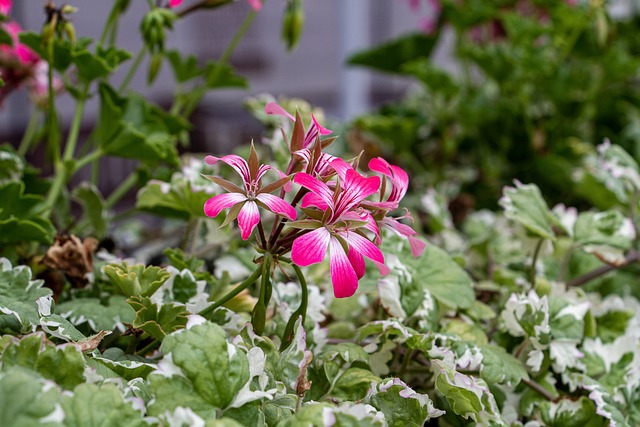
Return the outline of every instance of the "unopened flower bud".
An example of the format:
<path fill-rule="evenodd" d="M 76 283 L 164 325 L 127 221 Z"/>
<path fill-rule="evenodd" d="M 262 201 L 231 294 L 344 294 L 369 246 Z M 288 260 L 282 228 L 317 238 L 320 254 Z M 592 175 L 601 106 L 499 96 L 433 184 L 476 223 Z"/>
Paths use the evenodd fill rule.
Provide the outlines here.
<path fill-rule="evenodd" d="M 74 25 L 71 22 L 67 21 L 64 24 L 64 31 L 67 37 L 72 44 L 76 44 L 76 33 Z"/>
<path fill-rule="evenodd" d="M 147 79 L 148 84 L 152 84 L 155 80 L 160 70 L 162 65 L 163 55 L 161 52 L 152 54 L 150 61 Z"/>
<path fill-rule="evenodd" d="M 60 9 L 61 13 L 67 15 L 76 13 L 78 10 L 79 9 L 75 7 L 70 5 L 65 5 Z"/>
<path fill-rule="evenodd" d="M 301 0 L 289 0 L 283 17 L 282 32 L 282 37 L 286 46 L 289 51 L 293 50 L 296 46 L 302 33 L 304 25 L 304 12 Z"/>

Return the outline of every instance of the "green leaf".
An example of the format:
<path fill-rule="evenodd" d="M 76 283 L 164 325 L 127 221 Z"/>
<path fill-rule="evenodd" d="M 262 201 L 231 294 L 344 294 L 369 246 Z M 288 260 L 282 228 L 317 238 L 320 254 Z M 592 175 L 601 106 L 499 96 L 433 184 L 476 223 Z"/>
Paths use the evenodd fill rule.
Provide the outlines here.
<path fill-rule="evenodd" d="M 278 425 L 278 427 L 296 427 L 300 426 L 311 427 L 324 427 L 328 425 L 327 420 L 336 420 L 332 425 L 339 427 L 381 427 L 386 424 L 375 410 L 361 404 L 354 404 L 349 402 L 338 406 L 334 406 L 324 403 L 311 402 L 302 406 L 295 414 Z"/>
<path fill-rule="evenodd" d="M 154 294 L 170 276 L 170 273 L 160 267 L 152 266 L 147 267 L 141 264 L 135 265 L 129 265 L 124 262 L 120 264 L 110 264 L 103 267 L 103 271 L 109 278 L 127 297 L 137 296 L 148 297 Z"/>
<path fill-rule="evenodd" d="M 488 424 L 490 420 L 498 425 L 504 425 L 499 418 L 499 411 L 494 398 L 489 389 L 482 379 L 476 379 L 452 370 L 446 367 L 439 360 L 431 360 L 438 373 L 435 384 L 437 390 L 442 393 L 451 407 L 454 413 L 466 419 L 470 418 L 481 424 Z"/>
<path fill-rule="evenodd" d="M 65 389 L 71 390 L 77 385 L 85 382 L 84 373 L 85 365 L 83 355 L 72 345 L 63 345 L 58 347 L 47 341 L 43 333 L 37 333 L 23 337 L 21 340 L 16 339 L 5 348 L 2 354 L 2 371 L 7 372 L 17 366 L 37 373 L 46 378 L 55 382 Z"/>
<path fill-rule="evenodd" d="M 124 354 L 124 351 L 116 347 L 111 347 L 104 351 L 101 357 L 94 356 L 93 359 L 99 362 L 128 381 L 137 378 L 146 378 L 149 373 L 156 369 L 156 365 L 149 363 L 142 357 Z"/>
<path fill-rule="evenodd" d="M 132 325 L 136 328 L 142 329 L 156 339 L 162 341 L 169 334 L 185 327 L 190 314 L 184 305 L 175 303 L 163 304 L 159 307 L 147 297 L 134 296 L 127 301 L 137 313 Z"/>
<path fill-rule="evenodd" d="M 175 50 L 164 52 L 171 65 L 175 78 L 178 83 L 184 83 L 203 74 L 203 70 L 199 67 L 198 58 L 194 55 L 181 55 L 179 51 Z"/>
<path fill-rule="evenodd" d="M 620 211 L 607 211 L 605 212 L 584 212 L 580 213 L 574 227 L 574 237 L 577 244 L 584 245 L 602 245 L 609 246 L 620 249 L 629 249 L 635 236 L 635 232 L 632 224 Z"/>
<path fill-rule="evenodd" d="M 185 252 L 178 248 L 166 248 L 162 253 L 167 256 L 170 264 L 177 269 L 181 271 L 187 269 L 193 272 L 196 272 L 206 265 L 204 261 L 194 256 L 188 255 Z"/>
<path fill-rule="evenodd" d="M 79 202 L 83 209 L 83 215 L 80 221 L 90 227 L 89 230 L 95 237 L 100 238 L 104 237 L 107 232 L 105 201 L 97 187 L 89 183 L 83 182 L 73 190 L 73 196 L 75 200 Z"/>
<path fill-rule="evenodd" d="M 164 341 L 160 350 L 166 355 L 159 365 L 160 370 L 148 376 L 154 400 L 149 409 L 150 414 L 158 414 L 174 410 L 177 406 L 189 407 L 203 418 L 215 417 L 217 411 L 228 407 L 241 389 L 250 380 L 249 365 L 246 354 L 239 348 L 227 341 L 223 329 L 209 321 L 168 336 Z"/>
<path fill-rule="evenodd" d="M 539 188 L 534 184 L 522 184 L 516 181 L 516 187 L 505 187 L 503 191 L 504 195 L 499 202 L 505 211 L 505 216 L 521 224 L 530 232 L 542 238 L 555 240 L 555 235 L 552 227 L 558 224 L 558 220 L 549 209 L 540 192 Z"/>
<path fill-rule="evenodd" d="M 38 210 L 44 200 L 40 195 L 24 194 L 24 182 L 10 182 L 0 186 L 0 200 L 10 200 L 13 202 L 3 204 L 0 208 L 0 243 L 13 243 L 27 241 L 36 241 L 42 243 L 50 244 L 53 240 L 55 230 L 51 222 L 46 218 L 39 215 Z"/>
<path fill-rule="evenodd" d="M 93 384 L 82 384 L 76 387 L 72 396 L 65 395 L 61 404 L 65 415 L 64 426 L 73 427 L 141 427 L 149 425 L 143 419 L 141 412 L 133 408 L 130 402 L 126 402 L 115 384 L 104 384 L 100 386 Z"/>
<path fill-rule="evenodd" d="M 35 331 L 39 324 L 40 319 L 36 303 L 40 298 L 49 296 L 53 293 L 50 289 L 41 287 L 45 283 L 41 280 L 31 280 L 32 274 L 30 269 L 25 266 L 12 267 L 8 259 L 0 258 L 0 332 L 26 333 Z"/>
<path fill-rule="evenodd" d="M 113 295 L 104 303 L 96 298 L 78 298 L 63 302 L 57 306 L 57 311 L 64 314 L 67 319 L 74 325 L 78 326 L 87 323 L 90 328 L 96 332 L 104 330 L 113 330 L 119 325 L 125 323 L 129 324 L 133 323 L 135 316 L 135 311 L 126 303 L 126 298 L 120 295 Z"/>
<path fill-rule="evenodd" d="M 518 385 L 522 379 L 528 379 L 529 377 L 526 368 L 521 361 L 510 354 L 502 347 L 491 344 L 479 346 L 483 356 L 480 372 L 481 377 L 490 384 L 508 384 L 512 386 Z"/>
<path fill-rule="evenodd" d="M 451 308 L 469 308 L 475 299 L 472 279 L 446 252 L 432 244 L 428 244 L 422 255 L 414 258 L 410 253 L 402 257 L 401 263 L 407 268 L 410 274 L 408 281 L 415 287 L 428 291 L 440 302 Z M 397 271 L 392 267 L 392 275 Z M 407 249 L 407 244 L 403 243 Z M 422 295 L 418 296 L 422 299 Z"/>
<path fill-rule="evenodd" d="M 50 427 L 62 426 L 62 416 L 59 412 L 58 405 L 61 400 L 61 394 L 58 388 L 52 387 L 41 378 L 28 371 L 15 368 L 8 372 L 0 373 L 0 425 L 7 427 L 39 426 Z"/>
<path fill-rule="evenodd" d="M 342 375 L 338 377 L 330 394 L 331 398 L 340 401 L 355 401 L 363 399 L 366 395 L 372 383 L 378 383 L 382 380 L 369 370 L 355 367 L 350 367 Z"/>
<path fill-rule="evenodd" d="M 101 148 L 106 154 L 126 158 L 136 159 L 153 165 L 159 162 L 163 162 L 178 166 L 178 154 L 176 146 L 179 136 L 191 126 L 183 119 L 166 112 L 149 102 L 141 96 L 136 94 L 131 94 L 127 97 L 122 97 L 112 88 L 102 82 L 99 87 L 100 101 L 100 113 L 96 136 Z"/>
<path fill-rule="evenodd" d="M 612 310 L 600 316 L 596 317 L 596 335 L 601 338 L 602 342 L 606 343 L 613 342 L 615 339 L 624 334 L 625 330 L 626 330 L 630 320 L 634 317 L 634 313 L 631 311 Z"/>
<path fill-rule="evenodd" d="M 10 145 L 2 145 L 0 148 L 0 186 L 10 182 L 18 181 L 22 178 L 25 167 L 22 159 Z"/>
<path fill-rule="evenodd" d="M 543 422 L 550 427 L 603 427 L 609 425 L 605 420 L 596 414 L 596 407 L 587 397 L 581 397 L 577 400 L 569 399 L 563 399 L 557 402 L 552 402 L 544 401 L 541 405 L 540 409 Z"/>
<path fill-rule="evenodd" d="M 440 416 L 444 413 L 434 408 L 433 404 L 428 395 L 417 393 L 400 380 L 396 378 L 395 379 L 386 381 L 372 387 L 372 392 L 367 399 L 369 404 L 378 410 L 384 413 L 388 425 L 392 425 L 418 427 L 424 426 L 426 422 L 432 418 Z"/>
<path fill-rule="evenodd" d="M 207 87 L 211 89 L 218 88 L 248 88 L 248 81 L 242 76 L 235 74 L 235 70 L 229 65 L 224 63 L 208 62 L 205 68 L 204 74 Z"/>
<path fill-rule="evenodd" d="M 368 67 L 380 71 L 399 74 L 406 74 L 402 66 L 406 63 L 416 59 L 428 57 L 435 46 L 438 39 L 438 35 L 429 35 L 422 33 L 415 33 L 391 41 L 375 47 L 372 49 L 357 53 L 348 59 L 348 64 Z"/>

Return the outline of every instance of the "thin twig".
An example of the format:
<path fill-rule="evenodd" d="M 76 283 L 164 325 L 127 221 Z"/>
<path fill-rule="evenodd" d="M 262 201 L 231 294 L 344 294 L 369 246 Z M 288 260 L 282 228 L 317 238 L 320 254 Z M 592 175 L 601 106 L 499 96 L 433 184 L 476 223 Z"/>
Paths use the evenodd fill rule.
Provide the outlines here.
<path fill-rule="evenodd" d="M 547 400 L 551 402 L 557 402 L 560 396 L 556 396 L 547 390 L 540 384 L 532 380 L 523 378 L 522 381 L 523 383 L 540 394 Z"/>
<path fill-rule="evenodd" d="M 597 268 L 585 274 L 567 282 L 567 287 L 572 287 L 581 286 L 589 282 L 610 272 L 626 266 L 632 263 L 640 261 L 640 252 L 632 251 L 625 258 L 624 262 L 620 264 L 616 265 L 605 265 Z"/>

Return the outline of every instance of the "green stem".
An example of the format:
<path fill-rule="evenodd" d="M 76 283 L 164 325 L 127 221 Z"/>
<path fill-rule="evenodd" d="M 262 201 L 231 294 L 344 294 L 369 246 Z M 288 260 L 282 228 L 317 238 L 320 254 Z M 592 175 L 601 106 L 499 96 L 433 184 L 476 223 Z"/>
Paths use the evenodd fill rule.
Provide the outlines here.
<path fill-rule="evenodd" d="M 110 195 L 107 199 L 105 203 L 105 208 L 108 209 L 112 208 L 115 204 L 131 190 L 138 181 L 136 173 L 131 173 Z"/>
<path fill-rule="evenodd" d="M 143 355 L 147 354 L 155 349 L 161 345 L 161 342 L 157 340 L 153 340 L 152 342 L 139 351 L 136 352 L 137 355 Z"/>
<path fill-rule="evenodd" d="M 308 290 L 306 281 L 300 268 L 296 264 L 291 264 L 300 282 L 301 288 L 301 302 L 298 308 L 291 316 L 285 328 L 281 345 L 280 350 L 281 351 L 285 350 L 293 340 L 294 328 L 298 318 L 302 316 L 301 325 L 305 324 L 308 302 Z"/>
<path fill-rule="evenodd" d="M 54 180 L 48 194 L 45 204 L 45 211 L 47 215 L 51 212 L 65 183 L 73 174 L 77 169 L 69 163 L 73 159 L 81 125 L 84 113 L 84 109 L 89 88 L 89 84 L 85 83 L 82 90 L 82 94 L 77 103 L 76 108 L 66 144 L 62 160 L 58 159 L 55 163 L 55 175 Z M 52 88 L 50 88 L 50 97 L 52 97 Z M 51 74 L 50 79 L 54 78 Z M 51 72 L 51 66 L 49 71 Z"/>
<path fill-rule="evenodd" d="M 114 3 L 108 18 L 101 34 L 99 44 L 103 47 L 110 30 L 112 28 L 116 21 L 120 12 L 118 8 L 118 2 L 114 0 Z"/>
<path fill-rule="evenodd" d="M 75 165 L 75 169 L 78 170 L 100 158 L 104 153 L 99 149 L 98 149 L 83 157 L 76 161 Z"/>
<path fill-rule="evenodd" d="M 545 239 L 541 238 L 537 244 L 534 253 L 531 266 L 530 269 L 530 282 L 532 287 L 536 286 L 535 285 L 536 276 L 536 272 L 535 270 L 538 257 L 543 243 L 544 243 Z"/>
<path fill-rule="evenodd" d="M 202 316 L 206 316 L 232 299 L 244 290 L 248 288 L 252 284 L 261 276 L 262 272 L 262 267 L 260 267 L 255 270 L 253 274 L 227 294 L 213 303 L 213 304 L 202 310 L 198 314 Z"/>
<path fill-rule="evenodd" d="M 270 298 L 271 292 L 268 288 L 271 286 L 270 277 L 271 256 L 269 253 L 265 253 L 262 266 L 262 276 L 259 299 L 253 310 L 251 322 L 253 326 L 254 332 L 258 335 L 263 335 L 266 321 L 266 308 Z"/>
<path fill-rule="evenodd" d="M 39 110 L 34 110 L 32 113 L 18 150 L 18 154 L 22 157 L 26 156 L 33 142 L 33 139 L 37 132 L 41 116 Z"/>
<path fill-rule="evenodd" d="M 119 93 L 123 93 L 128 87 L 136 73 L 142 62 L 147 52 L 147 46 L 142 46 L 132 65 L 124 79 L 119 88 Z"/>

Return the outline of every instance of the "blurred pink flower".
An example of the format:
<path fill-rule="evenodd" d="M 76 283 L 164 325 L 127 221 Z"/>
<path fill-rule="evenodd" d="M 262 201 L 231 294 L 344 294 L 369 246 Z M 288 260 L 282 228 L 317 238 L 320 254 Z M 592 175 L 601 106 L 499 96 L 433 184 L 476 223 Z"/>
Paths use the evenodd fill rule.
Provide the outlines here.
<path fill-rule="evenodd" d="M 183 0 L 169 0 L 169 6 L 170 8 L 174 8 L 180 6 Z"/>
<path fill-rule="evenodd" d="M 9 14 L 12 8 L 12 0 L 0 0 L 0 14 L 7 15 Z"/>
<path fill-rule="evenodd" d="M 256 11 L 260 11 L 262 7 L 262 0 L 247 0 L 247 1 L 252 8 Z"/>

